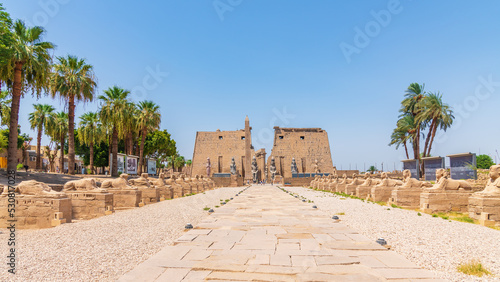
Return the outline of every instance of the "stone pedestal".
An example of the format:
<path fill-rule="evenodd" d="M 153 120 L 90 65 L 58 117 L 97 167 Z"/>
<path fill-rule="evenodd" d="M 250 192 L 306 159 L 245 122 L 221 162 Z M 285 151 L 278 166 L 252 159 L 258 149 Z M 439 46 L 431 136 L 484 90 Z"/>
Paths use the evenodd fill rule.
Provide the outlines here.
<path fill-rule="evenodd" d="M 433 192 L 426 191 L 422 192 L 420 196 L 420 209 L 427 213 L 456 211 L 457 212 L 468 212 L 469 198 L 471 194 L 470 190 L 458 189 L 460 190 L 453 190 L 431 191 Z"/>
<path fill-rule="evenodd" d="M 345 186 L 345 189 L 344 193 L 346 193 L 348 195 L 355 195 L 356 193 L 356 187 L 357 189 L 358 185 L 353 184 L 349 184 Z"/>
<path fill-rule="evenodd" d="M 142 193 L 140 190 L 130 189 L 108 189 L 109 193 L 113 194 L 113 206 L 116 208 L 129 208 L 138 207 L 140 202 L 141 202 Z"/>
<path fill-rule="evenodd" d="M 159 192 L 160 201 L 169 199 L 173 199 L 173 188 L 170 186 L 162 186 L 158 187 L 157 185 L 157 189 Z"/>
<path fill-rule="evenodd" d="M 335 192 L 341 193 L 345 193 L 345 190 L 346 184 L 337 184 Z"/>
<path fill-rule="evenodd" d="M 376 186 L 371 188 L 370 194 L 370 198 L 372 201 L 379 202 L 388 202 L 391 197 L 391 194 L 395 187 L 381 186 Z"/>
<path fill-rule="evenodd" d="M 142 192 L 141 198 L 141 202 L 145 204 L 149 204 L 159 202 L 160 194 L 159 190 L 155 188 L 139 188 L 141 187 L 137 188 Z"/>
<path fill-rule="evenodd" d="M 372 186 L 361 186 L 361 185 L 356 188 L 356 197 L 363 199 L 367 198 L 367 197 L 371 192 Z"/>
<path fill-rule="evenodd" d="M 230 187 L 238 187 L 238 180 L 237 182 L 238 178 L 237 175 L 231 175 L 230 178 Z"/>
<path fill-rule="evenodd" d="M 72 210 L 72 215 L 74 219 L 91 219 L 111 214 L 114 210 L 113 205 L 113 194 L 109 193 L 104 193 L 81 191 L 67 191 L 66 194 L 71 198 Z"/>
<path fill-rule="evenodd" d="M 420 195 L 422 192 L 422 188 L 397 188 L 392 190 L 391 197 L 389 200 L 389 204 L 394 204 L 401 207 L 409 209 L 418 209 L 420 206 Z"/>
<path fill-rule="evenodd" d="M 336 188 L 338 184 L 339 183 L 330 183 L 328 187 L 328 191 L 332 192 L 336 192 Z"/>
<path fill-rule="evenodd" d="M 469 205 L 468 209 L 469 217 L 478 220 L 481 225 L 490 226 L 500 226 L 500 196 L 484 196 L 476 194 L 473 194 L 468 200 Z"/>
<path fill-rule="evenodd" d="M 172 185 L 173 192 L 173 196 L 174 200 L 175 198 L 179 198 L 183 196 L 182 191 L 183 191 L 182 186 L 175 184 L 177 185 Z"/>
<path fill-rule="evenodd" d="M 182 196 L 185 196 L 192 193 L 192 190 L 191 185 L 187 184 L 182 184 Z"/>
<path fill-rule="evenodd" d="M 72 218 L 71 199 L 67 197 L 54 198 L 34 195 L 20 195 L 16 194 L 15 201 L 15 215 L 17 220 L 16 224 L 16 228 L 23 229 L 29 229 L 48 228 L 57 226 L 63 223 L 70 223 Z M 0 228 L 6 228 L 9 224 L 8 219 L 10 219 L 8 211 L 8 197 L 2 197 L 0 200 Z"/>

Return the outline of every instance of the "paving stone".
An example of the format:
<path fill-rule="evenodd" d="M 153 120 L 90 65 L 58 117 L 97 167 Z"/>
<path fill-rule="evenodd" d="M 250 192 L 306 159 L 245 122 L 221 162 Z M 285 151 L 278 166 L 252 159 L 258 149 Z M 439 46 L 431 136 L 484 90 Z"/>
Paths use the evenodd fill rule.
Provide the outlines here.
<path fill-rule="evenodd" d="M 119 281 L 200 281 L 204 280 L 221 281 L 381 281 L 389 280 L 400 281 L 439 281 L 432 272 L 420 268 L 403 257 L 379 245 L 373 240 L 340 223 L 333 223 L 329 215 L 325 214 L 318 209 L 312 209 L 310 204 L 300 202 L 272 186 L 253 186 L 243 194 L 216 211 L 174 242 L 174 246 L 168 246 L 120 278 Z"/>
<path fill-rule="evenodd" d="M 184 277 L 190 272 L 190 268 L 169 268 L 164 271 L 162 275 L 157 278 L 156 281 L 167 281 L 172 282 L 183 281 Z M 141 276 L 140 280 L 145 281 L 149 281 L 145 279 L 144 280 Z"/>
<path fill-rule="evenodd" d="M 270 258 L 270 265 L 276 265 L 287 266 L 291 266 L 291 260 L 289 255 L 271 255 Z"/>

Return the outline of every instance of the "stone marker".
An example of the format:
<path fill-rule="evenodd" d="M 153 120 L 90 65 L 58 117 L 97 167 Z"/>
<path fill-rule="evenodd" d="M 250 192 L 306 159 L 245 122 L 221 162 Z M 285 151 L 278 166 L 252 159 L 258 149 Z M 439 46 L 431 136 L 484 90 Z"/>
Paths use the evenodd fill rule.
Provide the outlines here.
<path fill-rule="evenodd" d="M 22 229 L 47 228 L 57 226 L 63 223 L 67 223 L 71 222 L 72 216 L 71 199 L 65 193 L 53 191 L 47 184 L 33 180 L 20 182 L 15 190 L 15 206 L 16 228 Z M 5 228 L 9 226 L 8 219 L 12 219 L 8 211 L 9 198 L 8 186 L 4 186 L 3 192 L 0 196 L 0 228 Z"/>
<path fill-rule="evenodd" d="M 63 190 L 71 199 L 72 209 L 72 215 L 74 219 L 91 219 L 106 215 L 112 214 L 114 210 L 113 203 L 113 194 L 108 192 L 108 190 L 97 186 L 95 179 L 82 179 L 80 180 L 70 181 L 65 184 Z"/>
<path fill-rule="evenodd" d="M 392 190 L 391 197 L 389 200 L 389 204 L 394 204 L 401 207 L 411 209 L 418 209 L 420 206 L 420 195 L 422 192 L 424 187 L 431 187 L 432 185 L 430 182 L 420 181 L 411 177 L 411 173 L 410 170 L 403 170 L 403 183 L 401 186 L 397 186 Z"/>
<path fill-rule="evenodd" d="M 135 187 L 142 192 L 141 199 L 142 204 L 147 204 L 159 202 L 160 195 L 159 191 L 155 186 L 151 184 L 148 178 L 148 173 L 142 173 L 140 177 L 136 179 L 133 179 L 129 181 L 132 186 Z"/>
<path fill-rule="evenodd" d="M 136 188 L 129 185 L 128 180 L 128 174 L 121 174 L 119 178 L 102 181 L 101 188 L 109 190 L 108 192 L 113 194 L 113 204 L 115 208 L 129 208 L 138 207 L 142 197 L 142 192 Z"/>
<path fill-rule="evenodd" d="M 489 179 L 484 191 L 474 193 L 469 199 L 469 217 L 479 220 L 480 224 L 487 226 L 500 226 L 500 165 L 494 165 L 490 167 Z"/>
<path fill-rule="evenodd" d="M 463 212 L 468 212 L 468 199 L 471 195 L 472 189 L 471 185 L 467 181 L 448 179 L 448 172 L 444 169 L 436 169 L 436 183 L 430 188 L 424 190 L 420 196 L 420 209 L 425 212 L 429 213 L 438 212 L 448 212 L 452 211 Z"/>
<path fill-rule="evenodd" d="M 384 172 L 381 174 L 382 178 L 381 182 L 377 185 L 371 188 L 370 194 L 369 198 L 373 201 L 378 202 L 385 202 L 389 201 L 393 189 L 397 186 L 402 186 L 403 182 L 399 180 L 390 179 L 387 174 L 388 173 Z"/>

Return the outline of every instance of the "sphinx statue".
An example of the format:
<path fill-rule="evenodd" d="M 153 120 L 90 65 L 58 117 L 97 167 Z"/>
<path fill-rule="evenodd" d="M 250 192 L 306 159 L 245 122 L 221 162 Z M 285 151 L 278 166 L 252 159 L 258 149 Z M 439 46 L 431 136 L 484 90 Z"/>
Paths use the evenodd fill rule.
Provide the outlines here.
<path fill-rule="evenodd" d="M 103 192 L 107 192 L 107 190 L 102 188 L 103 187 L 99 188 L 96 183 L 95 179 L 91 178 L 84 178 L 86 179 L 75 180 L 66 182 L 63 187 L 63 191 L 86 191 Z"/>
<path fill-rule="evenodd" d="M 360 198 L 365 198 L 370 195 L 372 187 L 379 183 L 379 180 L 375 179 L 374 179 L 370 176 L 372 176 L 370 172 L 366 172 L 364 175 L 365 180 L 364 181 L 364 182 L 357 187 L 356 188 L 356 196 Z"/>
<path fill-rule="evenodd" d="M 474 193 L 474 195 L 488 196 L 495 197 L 500 197 L 500 165 L 494 165 L 490 167 L 489 176 L 490 178 L 487 183 L 484 190 Z"/>
<path fill-rule="evenodd" d="M 470 190 L 472 189 L 471 185 L 466 181 L 462 180 L 457 180 L 449 179 L 448 176 L 448 171 L 444 169 L 437 169 L 436 172 L 436 184 L 435 184 L 430 188 L 425 190 L 431 192 L 437 191 L 452 190 L 460 190 L 458 189 Z"/>
<path fill-rule="evenodd" d="M 424 189 L 420 196 L 420 209 L 425 212 L 429 213 L 438 212 L 447 212 L 451 211 L 468 212 L 468 203 L 472 190 L 471 185 L 465 181 L 461 180 L 448 179 L 448 172 L 444 169 L 436 169 L 436 183 L 430 188 Z"/>
<path fill-rule="evenodd" d="M 148 178 L 149 178 L 149 174 L 147 173 L 142 173 L 140 177 L 135 179 L 129 180 L 129 183 L 134 186 L 138 188 L 142 193 L 142 204 L 146 204 L 158 202 L 160 197 L 160 193 L 158 189 L 153 185 L 151 183 Z"/>
<path fill-rule="evenodd" d="M 399 187 L 402 188 L 418 188 L 431 187 L 432 185 L 431 183 L 423 181 L 420 181 L 416 179 L 411 177 L 411 171 L 407 169 L 403 171 L 403 184 Z"/>
<path fill-rule="evenodd" d="M 382 178 L 379 183 L 371 188 L 369 196 L 370 199 L 376 202 L 386 202 L 390 199 L 392 192 L 392 191 L 396 186 L 400 186 L 404 183 L 402 181 L 389 178 L 387 172 L 382 172 L 381 175 Z"/>
<path fill-rule="evenodd" d="M 173 198 L 178 198 L 183 196 L 182 186 L 177 183 L 176 180 L 177 180 L 176 175 L 172 174 L 170 178 L 165 180 L 165 184 L 172 187 Z"/>
<path fill-rule="evenodd" d="M 317 175 L 315 175 L 313 180 L 311 181 L 310 186 L 311 188 L 315 188 L 315 186 L 318 180 L 319 180 L 319 176 Z"/>
<path fill-rule="evenodd" d="M 58 198 L 66 196 L 64 193 L 55 191 L 49 186 L 47 184 L 33 180 L 29 180 L 27 181 L 23 181 L 16 186 L 14 192 L 22 195 L 37 196 L 46 197 L 53 198 L 51 197 Z M 2 195 L 4 197 L 8 197 L 8 187 L 9 186 L 5 185 Z"/>
<path fill-rule="evenodd" d="M 51 187 L 44 183 L 33 180 L 21 181 L 16 187 L 11 187 L 10 191 L 8 185 L 3 186 L 3 192 L 0 197 L 0 228 L 6 228 L 12 223 L 8 221 L 13 219 L 14 212 L 12 208 L 13 201 L 15 200 L 15 218 L 16 220 L 15 227 L 21 229 L 31 229 L 48 228 L 57 226 L 63 223 L 71 222 L 72 218 L 72 205 L 71 200 L 66 193 L 54 191 Z"/>
<path fill-rule="evenodd" d="M 335 192 L 336 192 L 336 188 L 339 180 L 338 176 L 335 171 L 333 175 L 332 174 L 332 178 L 327 188 L 328 188 L 328 191 Z"/>
<path fill-rule="evenodd" d="M 349 195 L 355 195 L 357 186 L 363 184 L 364 180 L 360 179 L 358 174 L 354 173 L 352 177 L 353 178 L 351 182 L 345 186 L 345 193 Z"/>
<path fill-rule="evenodd" d="M 172 188 L 170 185 L 166 185 L 165 180 L 165 174 L 161 171 L 157 179 L 153 179 L 150 181 L 152 185 L 156 187 L 159 190 L 160 194 L 160 200 L 168 199 L 172 199 L 173 197 L 173 193 Z"/>
<path fill-rule="evenodd" d="M 349 185 L 349 181 L 347 177 L 347 174 L 344 173 L 341 179 L 338 179 L 336 188 L 335 192 L 342 193 L 346 192 L 345 191 L 345 187 L 348 183 Z"/>
<path fill-rule="evenodd" d="M 129 175 L 124 173 L 122 173 L 119 178 L 113 179 L 104 180 L 101 185 L 101 188 L 108 189 L 137 189 L 137 188 L 130 186 L 128 180 Z"/>
<path fill-rule="evenodd" d="M 500 165 L 494 165 L 490 167 L 489 175 L 490 179 L 488 181 L 484 190 L 472 194 L 468 201 L 468 212 L 470 217 L 478 220 L 481 225 L 490 226 L 495 226 L 500 227 Z"/>
<path fill-rule="evenodd" d="M 399 180 L 391 179 L 388 176 L 387 172 L 382 172 L 381 175 L 382 178 L 380 182 L 375 186 L 379 186 L 381 187 L 383 186 L 388 187 L 392 187 L 399 186 L 403 184 L 403 182 Z M 411 172 L 410 175 L 411 177 Z"/>

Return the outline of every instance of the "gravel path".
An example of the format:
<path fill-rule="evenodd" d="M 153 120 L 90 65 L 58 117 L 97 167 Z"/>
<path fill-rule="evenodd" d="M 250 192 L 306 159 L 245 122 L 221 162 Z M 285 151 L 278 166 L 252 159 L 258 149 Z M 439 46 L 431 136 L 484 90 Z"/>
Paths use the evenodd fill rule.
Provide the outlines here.
<path fill-rule="evenodd" d="M 345 213 L 339 216 L 343 223 L 355 229 L 362 234 L 372 239 L 385 238 L 393 250 L 403 255 L 411 261 L 424 268 L 435 271 L 439 277 L 455 281 L 500 281 L 500 231 L 473 224 L 446 220 L 423 213 L 419 217 L 417 212 L 413 211 L 387 207 L 372 203 L 367 203 L 357 199 L 344 199 L 331 193 L 316 191 L 310 189 L 294 187 L 284 187 L 289 191 L 313 201 L 319 208 L 332 214 Z M 495 277 L 490 276 L 482 279 L 456 272 L 457 265 L 471 259 L 479 259 L 485 267 L 493 273 Z"/>
<path fill-rule="evenodd" d="M 63 224 L 54 228 L 38 230 L 17 230 L 16 243 L 16 254 L 18 258 L 18 268 L 15 277 L 7 272 L 6 260 L 7 249 L 7 230 L 2 228 L 0 236 L 0 252 L 2 259 L 0 263 L 0 281 L 113 281 L 153 255 L 182 235 L 186 223 L 196 224 L 208 215 L 203 207 L 214 207 L 219 204 L 220 199 L 229 199 L 243 188 L 221 188 L 192 196 L 165 201 L 130 210 L 119 211 L 112 215 L 101 217 L 96 219 L 68 224 Z"/>

